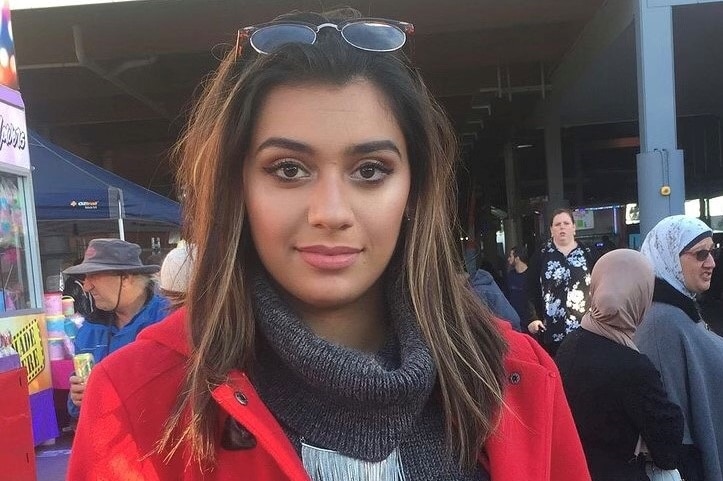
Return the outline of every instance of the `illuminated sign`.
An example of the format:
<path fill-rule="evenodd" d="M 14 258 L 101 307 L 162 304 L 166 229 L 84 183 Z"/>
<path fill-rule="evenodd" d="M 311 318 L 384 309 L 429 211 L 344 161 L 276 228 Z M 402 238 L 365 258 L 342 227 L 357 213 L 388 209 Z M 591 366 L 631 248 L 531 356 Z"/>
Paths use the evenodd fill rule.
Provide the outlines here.
<path fill-rule="evenodd" d="M 589 229 L 593 229 L 595 225 L 594 222 L 594 211 L 590 210 L 582 209 L 578 209 L 573 211 L 573 215 L 576 226 L 576 229 L 582 230 Z"/>
<path fill-rule="evenodd" d="M 30 160 L 25 112 L 22 108 L 17 107 L 4 102 L 0 102 L 0 163 L 29 170 L 30 168 Z"/>

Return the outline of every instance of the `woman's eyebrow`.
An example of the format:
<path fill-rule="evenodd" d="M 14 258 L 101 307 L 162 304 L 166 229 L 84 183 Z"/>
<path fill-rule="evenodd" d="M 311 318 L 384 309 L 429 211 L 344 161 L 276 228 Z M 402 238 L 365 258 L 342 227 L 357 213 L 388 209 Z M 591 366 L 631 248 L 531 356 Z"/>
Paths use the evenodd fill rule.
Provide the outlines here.
<path fill-rule="evenodd" d="M 390 151 L 395 153 L 401 157 L 401 151 L 393 141 L 389 140 L 376 140 L 353 145 L 346 149 L 347 155 L 363 155 L 383 151 Z M 313 154 L 314 150 L 310 145 L 296 140 L 282 137 L 270 137 L 260 144 L 256 151 L 257 153 L 267 148 L 276 147 L 309 154 Z"/>
<path fill-rule="evenodd" d="M 400 150 L 394 142 L 390 140 L 376 140 L 354 145 L 347 149 L 347 154 L 352 155 L 362 155 L 382 151 L 392 151 L 401 157 L 401 153 Z"/>
<path fill-rule="evenodd" d="M 282 137 L 270 137 L 260 144 L 256 151 L 257 153 L 267 148 L 276 147 L 309 154 L 313 153 L 312 147 L 302 142 Z"/>

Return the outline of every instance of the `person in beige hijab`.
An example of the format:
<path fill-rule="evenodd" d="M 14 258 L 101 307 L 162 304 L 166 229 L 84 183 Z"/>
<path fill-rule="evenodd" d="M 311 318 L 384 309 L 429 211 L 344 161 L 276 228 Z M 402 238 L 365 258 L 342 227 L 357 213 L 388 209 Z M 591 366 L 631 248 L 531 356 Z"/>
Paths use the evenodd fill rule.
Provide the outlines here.
<path fill-rule="evenodd" d="M 654 281 L 653 267 L 643 255 L 634 250 L 619 249 L 605 255 L 599 259 L 592 272 L 590 291 L 590 308 L 583 318 L 580 329 L 568 335 L 559 348 L 556 359 L 567 395 L 586 455 L 593 481 L 620 479 L 635 481 L 648 480 L 642 463 L 632 462 L 639 437 L 645 442 L 654 463 L 662 469 L 675 469 L 683 434 L 683 418 L 679 407 L 668 400 L 658 372 L 648 358 L 639 352 L 633 341 L 633 336 L 652 300 Z"/>

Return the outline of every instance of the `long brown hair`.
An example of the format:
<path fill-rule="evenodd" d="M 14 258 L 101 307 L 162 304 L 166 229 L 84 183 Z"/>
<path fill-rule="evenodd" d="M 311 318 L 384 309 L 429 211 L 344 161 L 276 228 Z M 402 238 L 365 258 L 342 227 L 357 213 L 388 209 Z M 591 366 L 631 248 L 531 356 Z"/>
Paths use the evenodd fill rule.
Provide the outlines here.
<path fill-rule="evenodd" d="M 258 262 L 245 219 L 242 185 L 242 167 L 256 119 L 270 90 L 283 84 L 325 84 L 342 85 L 361 78 L 371 82 L 384 93 L 406 139 L 411 168 L 410 219 L 398 243 L 403 262 L 403 278 L 422 333 L 435 359 L 445 418 L 448 449 L 458 452 L 461 465 L 472 466 L 492 429 L 502 401 L 504 342 L 490 316 L 457 278 L 461 268 L 452 235 L 454 225 L 456 140 L 449 121 L 428 91 L 421 78 L 401 54 L 370 53 L 349 46 L 337 33 L 325 28 L 314 45 L 288 44 L 271 55 L 255 55 L 249 47 L 238 61 L 231 52 L 208 83 L 195 108 L 186 133 L 176 149 L 180 162 L 177 181 L 183 190 L 185 237 L 197 246 L 196 269 L 186 300 L 191 348 L 188 371 L 174 414 L 169 419 L 158 449 L 169 458 L 185 442 L 194 461 L 206 467 L 213 464 L 218 436 L 217 407 L 211 398 L 211 389 L 224 382 L 231 369 L 249 370 L 254 367 L 255 327 L 249 274 Z M 317 14 L 296 14 L 293 18 L 317 24 L 357 17 L 359 12 L 344 10 L 322 16 Z"/>

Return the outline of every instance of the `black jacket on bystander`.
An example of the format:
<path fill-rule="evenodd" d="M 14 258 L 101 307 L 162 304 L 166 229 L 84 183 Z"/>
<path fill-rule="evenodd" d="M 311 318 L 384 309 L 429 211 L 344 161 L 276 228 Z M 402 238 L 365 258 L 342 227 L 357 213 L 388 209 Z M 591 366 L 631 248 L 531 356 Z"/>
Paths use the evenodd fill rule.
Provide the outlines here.
<path fill-rule="evenodd" d="M 634 455 L 639 435 L 643 438 L 654 463 L 662 469 L 674 469 L 680 452 L 683 434 L 683 417 L 679 406 L 669 401 L 658 372 L 650 360 L 643 354 L 584 329 L 579 329 L 567 336 L 560 346 L 555 359 L 561 374 L 565 391 L 583 446 L 593 481 L 648 481 L 643 465 Z"/>

